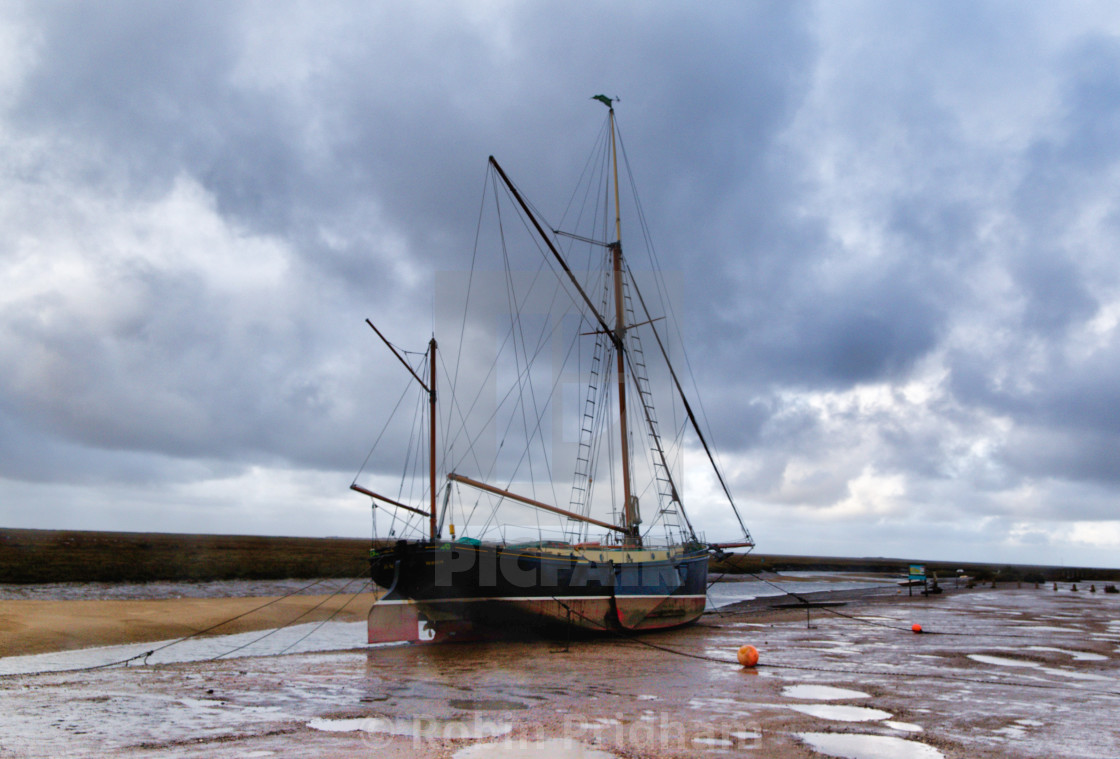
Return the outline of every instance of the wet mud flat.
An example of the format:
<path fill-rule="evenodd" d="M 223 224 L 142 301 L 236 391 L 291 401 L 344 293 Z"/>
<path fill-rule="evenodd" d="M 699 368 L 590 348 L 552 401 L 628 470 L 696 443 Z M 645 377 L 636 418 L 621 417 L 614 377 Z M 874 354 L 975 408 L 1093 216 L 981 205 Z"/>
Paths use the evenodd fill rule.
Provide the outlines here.
<path fill-rule="evenodd" d="M 380 647 L 0 677 L 0 756 L 261 757 L 313 756 L 336 757 L 669 757 L 720 756 L 893 758 L 978 757 L 1120 757 L 1120 596 L 1071 591 L 1067 585 L 1053 589 L 975 589 L 929 597 L 870 595 L 839 607 L 810 610 L 757 608 L 706 615 L 701 623 L 681 630 L 629 639 L 523 641 Z M 760 650 L 760 666 L 747 671 L 735 663 L 735 651 L 746 643 Z"/>

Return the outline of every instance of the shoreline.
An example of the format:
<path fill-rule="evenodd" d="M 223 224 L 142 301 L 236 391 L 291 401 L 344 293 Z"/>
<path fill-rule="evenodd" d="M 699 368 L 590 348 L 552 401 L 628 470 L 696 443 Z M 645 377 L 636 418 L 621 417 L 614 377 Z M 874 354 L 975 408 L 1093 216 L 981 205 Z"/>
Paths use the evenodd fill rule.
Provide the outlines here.
<path fill-rule="evenodd" d="M 331 619 L 342 622 L 363 622 L 380 592 L 345 592 L 345 581 L 331 579 L 325 588 L 317 583 L 314 589 L 328 590 L 332 593 L 313 593 L 306 582 L 294 581 L 258 582 L 162 583 L 157 590 L 163 597 L 129 597 L 129 593 L 151 590 L 151 586 L 102 584 L 99 598 L 64 596 L 88 589 L 81 584 L 48 585 L 46 592 L 59 592 L 65 597 L 0 599 L 0 657 L 32 655 L 107 646 L 166 641 L 193 635 L 211 636 L 268 630 L 296 623 L 312 623 Z M 827 613 L 824 607 L 857 607 L 869 604 L 930 602 L 964 592 L 965 588 L 944 587 L 944 593 L 927 597 L 896 586 L 882 585 L 875 587 L 814 590 L 759 596 L 707 608 L 701 618 L 703 624 L 719 624 L 721 619 L 748 616 L 758 619 L 803 617 L 814 612 Z"/>
<path fill-rule="evenodd" d="M 269 630 L 297 622 L 319 622 L 330 618 L 344 622 L 364 621 L 377 593 L 347 593 L 343 580 L 328 580 L 308 588 L 308 582 L 292 581 L 224 581 L 201 583 L 122 584 L 53 584 L 23 588 L 51 598 L 0 597 L 0 657 L 31 655 L 106 646 L 165 641 L 202 633 L 207 636 Z M 765 595 L 708 609 L 701 619 L 712 621 L 724 616 L 779 614 L 790 610 L 773 607 L 780 602 L 788 602 L 790 595 Z M 858 589 L 817 590 L 796 594 L 800 598 L 855 603 L 889 599 L 897 593 L 889 586 Z M 317 589 L 334 591 L 328 594 L 312 592 Z M 145 592 L 149 597 L 134 597 Z"/>

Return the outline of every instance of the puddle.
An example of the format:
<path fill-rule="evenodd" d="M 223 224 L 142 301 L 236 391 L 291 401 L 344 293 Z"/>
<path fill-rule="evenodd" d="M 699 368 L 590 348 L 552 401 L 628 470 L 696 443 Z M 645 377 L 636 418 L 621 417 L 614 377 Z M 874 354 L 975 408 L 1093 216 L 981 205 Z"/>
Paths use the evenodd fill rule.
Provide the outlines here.
<path fill-rule="evenodd" d="M 502 736 L 512 732 L 512 724 L 477 718 L 470 720 L 445 720 L 426 717 L 419 717 L 411 719 L 380 717 L 336 719 L 317 718 L 306 723 L 310 728 L 327 732 L 365 732 L 410 737 L 414 739 L 473 740 Z"/>
<path fill-rule="evenodd" d="M 613 754 L 590 748 L 569 739 L 553 739 L 541 741 L 507 741 L 495 743 L 478 744 L 458 750 L 451 756 L 455 759 L 617 759 Z"/>
<path fill-rule="evenodd" d="M 1110 658 L 1104 655 L 1090 652 L 1062 649 L 1062 648 L 1042 646 L 1029 646 L 1028 650 L 1062 653 L 1070 656 L 1076 661 L 1104 661 Z"/>
<path fill-rule="evenodd" d="M 497 699 L 480 699 L 476 700 L 468 699 L 452 699 L 447 702 L 452 708 L 461 710 L 472 711 L 495 711 L 522 710 L 528 708 L 525 704 L 519 702 Z"/>
<path fill-rule="evenodd" d="M 1043 667 L 1040 671 L 1047 673 L 1078 680 L 1091 681 L 1113 682 L 1115 678 L 1089 673 L 1079 672 L 1057 668 L 1051 668 Z"/>
<path fill-rule="evenodd" d="M 692 743 L 710 746 L 718 748 L 729 748 L 734 746 L 734 742 L 728 739 L 714 738 L 701 737 L 697 738 L 693 738 Z"/>
<path fill-rule="evenodd" d="M 727 698 L 720 698 L 693 698 L 688 701 L 688 708 L 703 710 L 716 708 L 721 705 L 737 706 L 741 703 L 735 699 Z"/>
<path fill-rule="evenodd" d="M 911 723 L 892 721 L 887 720 L 883 724 L 893 729 L 905 732 L 922 732 L 923 728 L 919 725 Z"/>
<path fill-rule="evenodd" d="M 1006 667 L 1035 669 L 1041 672 L 1077 680 L 1090 681 L 1101 681 L 1110 682 L 1113 678 L 1091 673 L 1075 671 L 1051 667 L 1044 667 L 1036 662 L 1027 661 L 980 654 L 967 654 L 968 658 L 981 663 Z"/>
<path fill-rule="evenodd" d="M 889 719 L 892 715 L 888 712 L 873 708 L 831 704 L 791 704 L 789 708 L 804 714 L 822 719 L 849 722 L 858 722 L 877 721 Z"/>
<path fill-rule="evenodd" d="M 786 698 L 810 700 L 834 700 L 870 698 L 869 694 L 854 690 L 822 685 L 801 684 L 783 688 L 781 695 Z"/>
<path fill-rule="evenodd" d="M 799 733 L 795 736 L 814 750 L 823 754 L 840 759 L 944 759 L 944 755 L 935 748 L 917 742 L 895 737 L 861 734 L 815 733 Z"/>
<path fill-rule="evenodd" d="M 861 655 L 861 651 L 856 648 L 845 646 L 835 646 L 828 648 L 810 648 L 809 651 L 818 651 L 829 655 L 842 656 L 856 656 Z"/>
<path fill-rule="evenodd" d="M 1008 667 L 1037 668 L 1041 667 L 1040 663 L 981 654 L 968 654 L 967 657 L 980 663 Z"/>

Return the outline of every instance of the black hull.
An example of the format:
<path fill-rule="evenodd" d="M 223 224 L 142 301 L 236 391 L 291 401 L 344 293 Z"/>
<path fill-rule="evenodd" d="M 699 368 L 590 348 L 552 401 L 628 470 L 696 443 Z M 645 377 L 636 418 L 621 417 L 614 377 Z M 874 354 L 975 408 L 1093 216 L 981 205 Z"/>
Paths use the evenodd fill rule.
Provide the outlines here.
<path fill-rule="evenodd" d="M 706 600 L 707 552 L 702 548 L 672 553 L 662 550 L 609 550 L 591 553 L 488 544 L 400 542 L 391 549 L 378 552 L 371 559 L 372 579 L 389 591 L 375 606 L 370 618 L 370 640 L 431 640 L 433 635 L 468 627 L 475 631 L 525 632 L 532 630 L 577 629 L 596 632 L 665 629 L 691 623 L 702 614 Z"/>

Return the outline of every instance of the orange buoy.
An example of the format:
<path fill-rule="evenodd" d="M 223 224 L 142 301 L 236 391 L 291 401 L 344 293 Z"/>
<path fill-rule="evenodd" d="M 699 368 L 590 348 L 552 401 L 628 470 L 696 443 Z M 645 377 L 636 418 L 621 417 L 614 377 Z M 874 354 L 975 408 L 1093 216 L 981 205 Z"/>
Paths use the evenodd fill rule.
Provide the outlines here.
<path fill-rule="evenodd" d="M 758 662 L 759 658 L 759 654 L 756 648 L 750 645 L 744 645 L 739 648 L 737 654 L 738 662 L 744 667 L 754 667 Z"/>
<path fill-rule="evenodd" d="M 916 623 L 912 625 L 912 633 L 919 634 L 923 632 L 922 628 L 920 624 Z"/>

